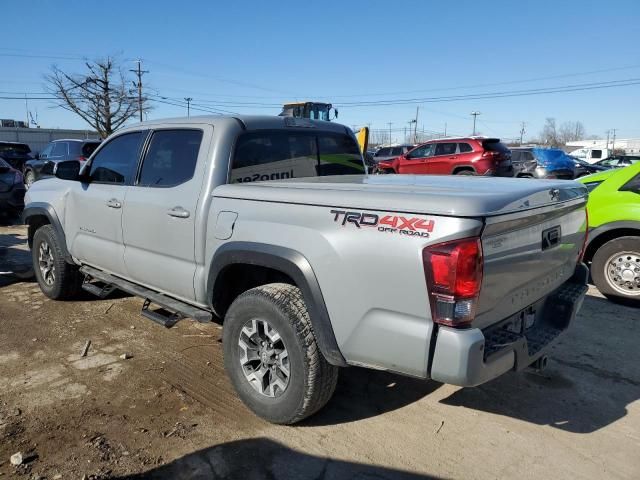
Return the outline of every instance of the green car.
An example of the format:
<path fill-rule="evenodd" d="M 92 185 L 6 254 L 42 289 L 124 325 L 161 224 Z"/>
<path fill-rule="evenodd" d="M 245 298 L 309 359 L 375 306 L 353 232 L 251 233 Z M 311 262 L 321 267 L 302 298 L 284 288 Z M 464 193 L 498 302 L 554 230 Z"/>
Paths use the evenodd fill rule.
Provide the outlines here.
<path fill-rule="evenodd" d="M 613 300 L 640 302 L 640 162 L 625 168 L 609 170 L 578 178 L 590 191 L 587 207 L 589 224 L 588 241 L 584 259 L 590 266 L 592 280 L 601 293 Z"/>

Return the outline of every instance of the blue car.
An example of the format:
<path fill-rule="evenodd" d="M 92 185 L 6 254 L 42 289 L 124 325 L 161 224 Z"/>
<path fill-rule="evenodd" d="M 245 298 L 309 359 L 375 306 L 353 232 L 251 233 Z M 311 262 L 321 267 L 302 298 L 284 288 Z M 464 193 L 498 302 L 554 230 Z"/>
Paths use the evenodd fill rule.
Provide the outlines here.
<path fill-rule="evenodd" d="M 575 176 L 575 163 L 573 159 L 562 150 L 558 148 L 522 147 L 520 148 L 512 148 L 512 163 L 514 170 L 514 176 L 522 178 L 563 179 L 572 180 Z"/>

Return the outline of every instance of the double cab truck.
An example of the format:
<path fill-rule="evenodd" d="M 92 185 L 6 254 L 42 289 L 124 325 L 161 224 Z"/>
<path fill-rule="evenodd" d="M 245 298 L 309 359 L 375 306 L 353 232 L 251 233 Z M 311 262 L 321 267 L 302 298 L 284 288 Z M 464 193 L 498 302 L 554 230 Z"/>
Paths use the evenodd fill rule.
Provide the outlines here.
<path fill-rule="evenodd" d="M 246 116 L 222 117 L 209 116 L 146 122 L 123 128 L 101 144 L 81 169 L 77 161 L 58 162 L 53 178 L 38 181 L 28 191 L 24 215 L 36 276 L 43 293 L 53 299 L 71 298 L 83 288 L 103 298 L 115 288 L 144 298 L 142 314 L 168 328 L 186 316 L 201 322 L 222 321 L 224 366 L 240 398 L 256 414 L 274 423 L 293 424 L 320 410 L 333 395 L 340 367 L 368 367 L 463 386 L 476 386 L 511 371 L 545 363 L 547 349 L 572 323 L 586 291 L 587 271 L 581 261 L 586 229 L 587 188 L 575 182 L 463 176 L 366 175 L 359 147 L 351 130 L 339 124 L 298 118 Z"/>

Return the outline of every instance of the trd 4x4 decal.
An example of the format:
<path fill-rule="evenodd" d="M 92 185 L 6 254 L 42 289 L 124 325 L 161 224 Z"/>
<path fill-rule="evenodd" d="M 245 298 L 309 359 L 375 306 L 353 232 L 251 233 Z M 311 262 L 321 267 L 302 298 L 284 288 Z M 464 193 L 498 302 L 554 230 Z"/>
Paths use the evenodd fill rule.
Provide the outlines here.
<path fill-rule="evenodd" d="M 377 227 L 379 232 L 397 233 L 402 235 L 428 237 L 433 230 L 435 223 L 433 220 L 428 220 L 423 218 L 392 215 L 381 216 L 377 214 L 361 212 L 334 210 L 329 211 L 334 215 L 334 222 L 339 223 L 343 226 L 350 224 L 354 224 L 357 228 L 368 227 Z"/>

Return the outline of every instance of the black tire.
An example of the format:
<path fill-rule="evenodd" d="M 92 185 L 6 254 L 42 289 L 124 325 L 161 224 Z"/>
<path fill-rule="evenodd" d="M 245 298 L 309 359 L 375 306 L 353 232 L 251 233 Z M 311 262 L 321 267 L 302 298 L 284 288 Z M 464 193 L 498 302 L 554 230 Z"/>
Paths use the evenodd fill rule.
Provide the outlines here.
<path fill-rule="evenodd" d="M 629 263 L 631 266 L 628 271 L 633 272 L 637 266 L 634 269 L 633 265 L 640 265 L 640 237 L 634 236 L 624 236 L 609 241 L 598 248 L 593 257 L 591 265 L 591 276 L 594 283 L 600 292 L 608 298 L 613 301 L 628 303 L 640 304 L 640 285 L 637 284 L 638 273 L 634 272 L 636 276 L 631 283 L 636 282 L 632 288 L 626 288 L 620 287 L 616 288 L 611 284 L 615 281 L 609 277 L 609 273 L 612 272 L 614 267 L 610 264 L 610 259 L 620 254 L 619 258 L 623 264 Z M 624 252 L 630 252 L 623 255 Z"/>
<path fill-rule="evenodd" d="M 28 169 L 25 173 L 24 178 L 24 183 L 26 188 L 29 189 L 34 182 L 35 180 L 35 175 L 33 171 Z"/>
<path fill-rule="evenodd" d="M 465 169 L 463 170 L 459 170 L 454 173 L 454 175 L 466 175 L 468 176 L 475 175 L 475 172 L 471 170 Z"/>
<path fill-rule="evenodd" d="M 49 298 L 56 300 L 70 299 L 74 297 L 79 293 L 82 283 L 82 276 L 77 266 L 67 263 L 58 238 L 54 229 L 51 225 L 44 225 L 37 230 L 34 235 L 32 249 L 32 259 L 35 276 L 42 291 Z M 42 246 L 45 251 L 50 253 L 49 262 L 53 276 L 51 276 L 40 268 L 40 250 Z"/>
<path fill-rule="evenodd" d="M 258 416 L 270 422 L 278 424 L 293 424 L 315 413 L 327 403 L 335 391 L 338 375 L 338 367 L 329 364 L 323 356 L 318 347 L 305 303 L 300 289 L 292 285 L 279 283 L 274 283 L 248 290 L 236 298 L 225 315 L 223 335 L 224 362 L 226 371 L 240 398 Z M 256 390 L 245 375 L 241 360 L 243 352 L 239 345 L 243 328 L 254 319 L 266 320 L 280 335 L 282 342 L 288 353 L 289 369 L 288 385 L 279 396 L 270 397 Z"/>

